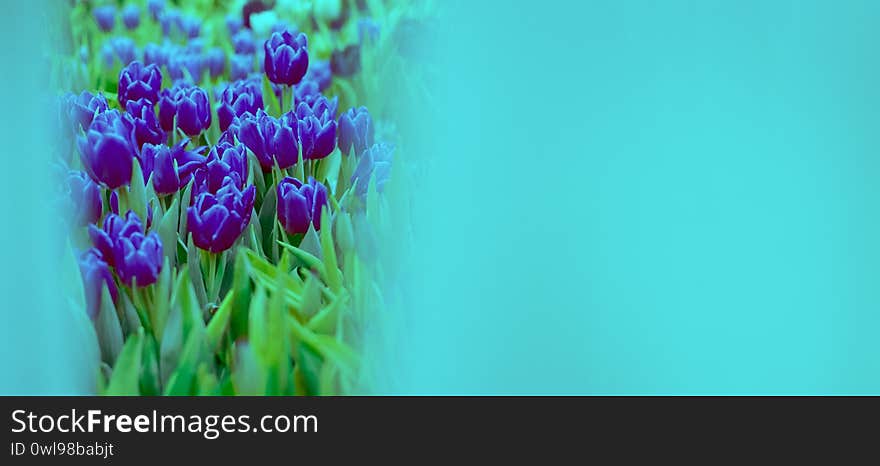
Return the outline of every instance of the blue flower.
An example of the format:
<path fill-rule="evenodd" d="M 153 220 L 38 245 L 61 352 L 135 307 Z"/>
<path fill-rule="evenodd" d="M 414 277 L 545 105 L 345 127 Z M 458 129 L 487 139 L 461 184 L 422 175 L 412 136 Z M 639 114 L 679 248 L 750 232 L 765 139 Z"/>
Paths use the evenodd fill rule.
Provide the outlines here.
<path fill-rule="evenodd" d="M 330 86 L 332 81 L 332 73 L 329 62 L 325 60 L 315 60 L 310 63 L 308 71 L 303 79 L 313 81 L 317 84 L 320 91 L 322 92 Z"/>
<path fill-rule="evenodd" d="M 78 262 L 82 277 L 83 282 L 88 316 L 93 320 L 98 316 L 101 306 L 102 289 L 106 286 L 110 296 L 113 301 L 118 300 L 118 291 L 111 272 L 106 261 L 102 258 L 101 254 L 97 249 L 91 248 L 80 257 Z"/>
<path fill-rule="evenodd" d="M 234 50 L 236 54 L 245 54 L 250 55 L 256 53 L 256 45 L 254 40 L 252 31 L 248 29 L 244 29 L 234 34 L 232 39 Z"/>
<path fill-rule="evenodd" d="M 297 128 L 296 121 L 289 118 L 276 119 L 270 116 L 261 109 L 254 115 L 247 113 L 236 119 L 229 128 L 245 146 L 253 152 L 264 172 L 269 172 L 276 162 L 281 169 L 292 166 L 297 162 L 299 154 L 299 146 L 297 142 Z"/>
<path fill-rule="evenodd" d="M 240 189 L 243 189 L 248 177 L 248 166 L 247 157 L 244 145 L 231 143 L 227 141 L 221 141 L 211 149 L 205 163 L 195 172 L 195 184 L 193 192 L 193 197 L 204 192 L 217 193 L 226 182 L 230 181 Z"/>
<path fill-rule="evenodd" d="M 168 131 L 173 131 L 176 117 L 176 126 L 189 136 L 197 136 L 211 125 L 211 111 L 207 93 L 199 87 L 184 85 L 179 85 L 169 89 L 163 89 L 160 94 L 159 107 L 159 117 L 162 128 Z"/>
<path fill-rule="evenodd" d="M 336 146 L 336 136 L 337 124 L 334 116 L 331 112 L 332 108 L 326 99 L 322 97 L 316 101 L 315 105 L 311 107 L 303 101 L 297 105 L 295 116 L 288 113 L 283 116 L 289 120 L 293 118 L 297 119 L 297 128 L 303 159 L 321 159 L 332 153 Z"/>
<path fill-rule="evenodd" d="M 270 81 L 279 84 L 293 85 L 301 81 L 309 66 L 309 58 L 307 48 L 307 39 L 305 35 L 300 33 L 295 36 L 286 31 L 282 33 L 275 32 L 264 44 L 264 70 Z"/>
<path fill-rule="evenodd" d="M 108 109 L 108 103 L 103 94 L 99 93 L 93 94 L 88 91 L 84 91 L 78 96 L 71 93 L 66 96 L 65 100 L 67 113 L 69 120 L 72 124 L 74 130 L 78 133 L 79 128 L 88 129 L 95 115 L 102 113 Z"/>
<path fill-rule="evenodd" d="M 105 5 L 94 8 L 93 15 L 100 29 L 104 32 L 110 32 L 113 28 L 115 23 L 116 7 L 112 5 Z"/>
<path fill-rule="evenodd" d="M 138 27 L 140 23 L 140 8 L 136 5 L 127 5 L 123 10 L 122 14 L 123 20 L 125 27 L 130 30 L 134 29 Z"/>
<path fill-rule="evenodd" d="M 67 212 L 71 215 L 72 224 L 78 226 L 83 226 L 97 222 L 101 215 L 102 211 L 102 203 L 100 189 L 84 172 L 71 170 L 73 171 L 68 172 L 67 179 L 68 201 L 66 206 Z"/>
<path fill-rule="evenodd" d="M 147 7 L 150 14 L 151 18 L 155 21 L 159 20 L 161 14 L 165 6 L 164 0 L 147 0 Z"/>
<path fill-rule="evenodd" d="M 372 119 L 366 107 L 361 107 L 349 109 L 339 117 L 338 126 L 338 145 L 343 155 L 349 155 L 353 147 L 355 155 L 361 154 L 365 149 L 373 144 L 374 132 Z"/>
<path fill-rule="evenodd" d="M 277 218 L 284 229 L 289 235 L 307 233 L 310 224 L 314 225 L 315 230 L 320 230 L 322 208 L 327 205 L 328 195 L 327 188 L 310 176 L 306 185 L 299 180 L 291 177 L 286 177 L 277 185 Z"/>
<path fill-rule="evenodd" d="M 206 191 L 198 195 L 192 205 L 187 210 L 187 226 L 195 245 L 201 249 L 216 253 L 229 249 L 241 235 L 250 222 L 255 199 L 255 188 L 252 184 L 243 191 L 229 178 L 225 178 L 224 185 L 214 193 Z"/>
<path fill-rule="evenodd" d="M 136 101 L 130 100 L 126 103 L 126 114 L 124 115 L 134 129 L 134 137 L 137 148 L 141 148 L 145 143 L 158 144 L 166 140 L 166 134 L 160 127 L 155 111 L 154 103 L 145 98 L 141 98 Z"/>
<path fill-rule="evenodd" d="M 254 69 L 254 58 L 249 55 L 244 55 L 234 54 L 230 61 L 230 78 L 233 80 L 239 80 L 246 79 Z"/>
<path fill-rule="evenodd" d="M 155 192 L 160 195 L 166 195 L 176 193 L 185 186 L 192 178 L 194 173 L 205 165 L 205 158 L 198 153 L 205 148 L 200 148 L 190 152 L 184 148 L 190 140 L 186 139 L 173 147 L 169 147 L 163 144 L 159 145 L 145 144 L 141 152 L 140 158 L 144 173 L 145 181 L 151 177 Z"/>
<path fill-rule="evenodd" d="M 220 101 L 217 107 L 217 113 L 219 126 L 221 131 L 225 131 L 230 125 L 234 118 L 244 115 L 246 113 L 256 114 L 258 110 L 263 108 L 263 103 L 262 94 L 259 85 L 251 80 L 239 80 L 227 86 L 220 94 Z"/>
<path fill-rule="evenodd" d="M 206 61 L 211 77 L 215 78 L 223 73 L 226 65 L 226 57 L 224 51 L 218 47 L 214 47 L 209 50 L 206 55 Z"/>
<path fill-rule="evenodd" d="M 143 64 L 137 61 L 133 61 L 120 71 L 117 94 L 119 105 L 124 106 L 130 100 L 135 100 L 144 99 L 152 103 L 157 103 L 162 81 L 162 75 L 158 66 L 153 64 L 144 66 Z"/>
<path fill-rule="evenodd" d="M 86 171 L 93 180 L 112 189 L 128 184 L 131 178 L 133 159 L 136 153 L 134 140 L 133 129 L 123 117 L 118 110 L 112 109 L 95 116 L 85 135 L 77 137 L 77 144 L 80 151 L 81 160 Z"/>
<path fill-rule="evenodd" d="M 382 192 L 390 177 L 394 146 L 383 143 L 379 143 L 372 146 L 361 154 L 358 164 L 350 180 L 353 185 L 356 181 L 356 194 L 363 199 L 366 195 L 371 177 L 375 180 L 377 192 Z"/>

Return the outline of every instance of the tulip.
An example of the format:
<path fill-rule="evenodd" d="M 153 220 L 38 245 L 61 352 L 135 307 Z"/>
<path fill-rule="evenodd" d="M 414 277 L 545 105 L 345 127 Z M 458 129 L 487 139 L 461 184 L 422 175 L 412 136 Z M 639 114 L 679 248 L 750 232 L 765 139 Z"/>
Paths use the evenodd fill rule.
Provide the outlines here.
<path fill-rule="evenodd" d="M 374 132 L 372 120 L 370 115 L 366 107 L 361 107 L 349 109 L 339 117 L 338 126 L 338 145 L 343 155 L 349 155 L 352 148 L 357 156 L 373 144 Z"/>
<path fill-rule="evenodd" d="M 116 243 L 120 237 L 128 237 L 136 233 L 141 233 L 145 230 L 139 218 L 133 211 L 128 211 L 124 219 L 115 213 L 111 213 L 105 217 L 101 229 L 94 225 L 88 225 L 88 233 L 93 245 L 100 253 L 102 258 L 111 266 L 116 266 L 117 262 L 114 252 Z"/>
<path fill-rule="evenodd" d="M 246 79 L 253 70 L 254 57 L 247 55 L 234 54 L 230 60 L 230 78 L 233 80 L 239 80 Z"/>
<path fill-rule="evenodd" d="M 114 245 L 114 259 L 116 263 L 116 270 L 121 281 L 127 285 L 147 286 L 156 282 L 163 264 L 163 246 L 160 238 L 154 231 L 146 235 L 139 231 L 127 236 L 120 236 Z"/>
<path fill-rule="evenodd" d="M 66 206 L 71 217 L 73 225 L 80 226 L 84 226 L 98 221 L 102 212 L 102 203 L 100 189 L 86 174 L 80 171 L 70 171 L 67 176 L 68 202 Z"/>
<path fill-rule="evenodd" d="M 226 59 L 225 52 L 220 47 L 214 47 L 208 51 L 205 57 L 205 61 L 211 77 L 216 78 L 222 74 L 226 65 Z"/>
<path fill-rule="evenodd" d="M 165 36 L 171 36 L 173 27 L 174 28 L 180 29 L 180 24 L 182 21 L 181 13 L 175 9 L 167 9 L 159 17 L 160 26 Z"/>
<path fill-rule="evenodd" d="M 333 75 L 345 77 L 355 75 L 360 69 L 360 49 L 359 45 L 351 45 L 341 50 L 334 50 L 331 56 L 330 65 Z"/>
<path fill-rule="evenodd" d="M 309 62 L 307 47 L 307 39 L 305 35 L 300 33 L 295 36 L 286 31 L 282 33 L 273 33 L 270 38 L 264 44 L 264 70 L 270 81 L 279 84 L 293 85 L 301 81 L 308 68 Z"/>
<path fill-rule="evenodd" d="M 136 101 L 130 100 L 126 103 L 126 113 L 125 115 L 134 129 L 136 147 L 141 148 L 145 143 L 154 144 L 159 144 L 166 140 L 166 133 L 160 128 L 153 103 L 144 98 L 141 98 Z"/>
<path fill-rule="evenodd" d="M 336 146 L 336 134 L 337 124 L 328 107 L 327 101 L 322 97 L 323 101 L 318 100 L 314 109 L 305 103 L 298 104 L 296 109 L 297 129 L 304 159 L 310 159 L 314 160 L 323 158 L 329 155 Z M 291 118 L 291 114 L 287 113 L 284 118 Z"/>
<path fill-rule="evenodd" d="M 242 18 L 236 15 L 226 15 L 226 23 L 227 29 L 230 35 L 233 36 L 240 31 L 241 31 L 244 26 Z"/>
<path fill-rule="evenodd" d="M 236 54 L 250 55 L 256 53 L 256 45 L 254 40 L 252 31 L 248 29 L 243 29 L 233 35 L 232 40 L 234 50 Z"/>
<path fill-rule="evenodd" d="M 93 15 L 100 29 L 104 32 L 110 32 L 113 28 L 115 23 L 116 7 L 112 5 L 105 5 L 94 8 Z"/>
<path fill-rule="evenodd" d="M 132 167 L 132 160 L 135 154 L 134 130 L 116 109 L 106 111 L 96 116 L 90 125 L 86 134 L 78 137 L 77 142 L 83 165 L 89 175 L 95 182 L 114 189 L 129 183 L 131 179 Z"/>
<path fill-rule="evenodd" d="M 99 314 L 101 306 L 102 288 L 106 286 L 110 296 L 115 302 L 118 298 L 118 291 L 107 263 L 103 259 L 100 252 L 93 248 L 86 251 L 80 258 L 78 262 L 82 277 L 86 300 L 87 312 L 90 318 L 94 320 Z"/>
<path fill-rule="evenodd" d="M 382 192 L 390 177 L 394 146 L 383 143 L 373 145 L 362 153 L 354 172 L 350 180 L 352 184 L 356 184 L 356 194 L 363 199 L 366 196 L 371 177 L 375 180 L 377 192 Z"/>
<path fill-rule="evenodd" d="M 171 48 L 165 45 L 161 45 L 154 43 L 149 43 L 144 48 L 144 62 L 148 65 L 153 64 L 160 68 L 163 65 L 167 65 L 169 60 L 169 56 L 171 52 Z"/>
<path fill-rule="evenodd" d="M 193 197 L 204 192 L 216 194 L 229 179 L 238 189 L 244 189 L 248 174 L 248 164 L 244 146 L 240 144 L 234 144 L 227 141 L 221 141 L 211 149 L 204 164 L 196 171 L 194 184 Z"/>
<path fill-rule="evenodd" d="M 101 51 L 102 57 L 108 68 L 113 66 L 117 57 L 123 66 L 127 65 L 136 59 L 137 54 L 136 50 L 136 46 L 133 40 L 127 37 L 114 37 L 109 41 L 103 44 Z"/>
<path fill-rule="evenodd" d="M 293 166 L 297 162 L 299 154 L 299 146 L 297 142 L 297 126 L 295 121 L 288 118 L 277 119 L 270 116 L 260 109 L 255 116 L 247 112 L 241 117 L 236 119 L 231 128 L 242 143 L 253 152 L 260 164 L 261 168 L 264 172 L 270 172 L 275 162 L 281 169 Z"/>
<path fill-rule="evenodd" d="M 207 94 L 204 90 L 198 87 L 185 85 L 178 85 L 171 89 L 163 89 L 160 94 L 159 105 L 159 117 L 162 128 L 168 131 L 173 131 L 176 117 L 176 126 L 189 136 L 197 136 L 211 125 L 211 111 Z"/>
<path fill-rule="evenodd" d="M 255 187 L 251 184 L 244 191 L 240 190 L 230 178 L 227 178 L 222 187 L 215 193 L 203 192 L 197 196 L 191 207 L 187 208 L 187 226 L 192 236 L 193 243 L 198 247 L 213 253 L 218 253 L 230 248 L 240 236 L 249 223 L 253 209 L 255 197 Z"/>
<path fill-rule="evenodd" d="M 207 67 L 207 63 L 206 58 L 200 53 L 184 52 L 180 52 L 169 56 L 168 68 L 170 77 L 176 82 L 186 80 L 186 84 L 194 84 L 200 82 Z M 188 79 L 186 73 L 190 74 Z"/>
<path fill-rule="evenodd" d="M 320 230 L 322 208 L 327 205 L 328 194 L 327 188 L 310 176 L 306 185 L 299 180 L 291 177 L 285 177 L 277 186 L 277 215 L 280 223 L 288 234 L 302 234 L 307 232 L 310 223 L 314 225 L 315 230 Z"/>
<path fill-rule="evenodd" d="M 162 74 L 159 68 L 156 64 L 151 64 L 144 66 L 141 62 L 133 61 L 120 71 L 117 94 L 118 101 L 122 107 L 130 100 L 136 101 L 140 99 L 145 99 L 149 102 L 154 104 L 158 101 L 158 97 L 162 82 Z"/>
<path fill-rule="evenodd" d="M 198 153 L 202 148 L 190 152 L 184 148 L 190 140 L 186 139 L 173 147 L 169 147 L 163 144 L 159 145 L 145 144 L 141 152 L 140 158 L 143 169 L 145 181 L 151 177 L 154 190 L 158 195 L 166 195 L 176 193 L 185 186 L 191 180 L 194 173 L 205 164 L 205 158 Z"/>
<path fill-rule="evenodd" d="M 159 20 L 161 13 L 165 6 L 164 0 L 147 0 L 147 8 L 150 14 L 151 18 L 155 21 Z"/>
<path fill-rule="evenodd" d="M 240 80 L 229 85 L 220 93 L 220 101 L 217 108 L 218 121 L 221 131 L 225 131 L 230 125 L 234 118 L 242 116 L 247 112 L 252 114 L 256 114 L 258 110 L 263 108 L 263 102 L 261 90 L 257 84 L 252 81 L 244 80 Z"/>
<path fill-rule="evenodd" d="M 127 5 L 123 10 L 122 14 L 123 20 L 125 27 L 130 30 L 137 28 L 140 23 L 140 8 L 136 5 Z"/>
<path fill-rule="evenodd" d="M 71 93 L 66 96 L 66 108 L 69 119 L 77 133 L 81 126 L 84 130 L 89 128 L 95 114 L 100 114 L 108 109 L 108 102 L 102 93 L 93 94 L 88 91 L 84 91 L 78 96 Z"/>
<path fill-rule="evenodd" d="M 295 104 L 297 105 L 301 102 L 304 102 L 310 106 L 321 96 L 320 87 L 317 82 L 316 82 L 305 77 L 300 83 L 296 85 L 294 93 Z"/>
<path fill-rule="evenodd" d="M 315 60 L 310 62 L 308 70 L 303 80 L 307 80 L 314 81 L 322 92 L 330 86 L 332 81 L 332 73 L 329 62 L 325 60 Z"/>

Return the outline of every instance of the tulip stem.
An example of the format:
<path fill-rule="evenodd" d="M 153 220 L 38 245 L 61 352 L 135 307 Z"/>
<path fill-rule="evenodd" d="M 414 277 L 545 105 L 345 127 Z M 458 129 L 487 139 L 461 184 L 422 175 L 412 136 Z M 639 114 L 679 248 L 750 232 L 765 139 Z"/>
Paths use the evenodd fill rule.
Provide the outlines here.
<path fill-rule="evenodd" d="M 280 107 L 281 109 L 281 113 L 284 114 L 286 106 L 289 102 L 290 107 L 288 108 L 292 111 L 295 111 L 292 92 L 293 87 L 289 85 L 282 85 L 282 94 Z"/>

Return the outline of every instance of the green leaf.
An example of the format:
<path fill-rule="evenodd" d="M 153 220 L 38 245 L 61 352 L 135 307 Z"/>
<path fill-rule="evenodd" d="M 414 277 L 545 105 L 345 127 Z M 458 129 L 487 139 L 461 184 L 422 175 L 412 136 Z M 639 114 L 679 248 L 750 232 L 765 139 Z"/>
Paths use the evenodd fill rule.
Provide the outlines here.
<path fill-rule="evenodd" d="M 112 374 L 105 394 L 113 396 L 126 395 L 139 395 L 139 379 L 144 336 L 142 327 L 135 334 L 131 335 L 122 350 L 114 366 Z"/>
<path fill-rule="evenodd" d="M 173 266 L 176 264 L 177 252 L 176 248 L 178 236 L 179 211 L 180 213 L 178 198 L 175 197 L 171 205 L 159 222 L 158 233 L 163 245 L 163 252 Z"/>
<path fill-rule="evenodd" d="M 233 293 L 228 293 L 217 310 L 211 318 L 207 326 L 207 343 L 209 348 L 216 351 L 227 328 L 231 317 L 234 299 Z"/>
<path fill-rule="evenodd" d="M 132 177 L 129 188 L 128 207 L 135 212 L 142 221 L 146 223 L 147 219 L 147 205 L 146 192 L 143 180 L 143 172 L 140 166 L 139 160 L 135 157 L 133 158 Z"/>
<path fill-rule="evenodd" d="M 193 244 L 192 237 L 188 235 L 188 243 L 187 248 L 188 256 L 187 261 L 188 269 L 194 291 L 199 303 L 198 307 L 203 309 L 208 302 L 207 295 L 199 258 L 199 249 Z"/>
<path fill-rule="evenodd" d="M 101 304 L 98 315 L 95 322 L 95 328 L 97 335 L 103 361 L 111 365 L 118 357 L 123 346 L 123 334 L 118 315 L 105 283 L 101 291 Z"/>
<path fill-rule="evenodd" d="M 280 105 L 275 94 L 267 75 L 263 74 L 262 85 L 262 95 L 265 106 L 266 112 L 273 117 L 279 117 L 281 113 Z"/>
<path fill-rule="evenodd" d="M 335 248 L 332 235 L 332 225 L 333 221 L 329 210 L 324 206 L 322 214 L 320 236 L 327 283 L 332 291 L 338 294 L 342 287 L 342 278 L 339 270 Z"/>

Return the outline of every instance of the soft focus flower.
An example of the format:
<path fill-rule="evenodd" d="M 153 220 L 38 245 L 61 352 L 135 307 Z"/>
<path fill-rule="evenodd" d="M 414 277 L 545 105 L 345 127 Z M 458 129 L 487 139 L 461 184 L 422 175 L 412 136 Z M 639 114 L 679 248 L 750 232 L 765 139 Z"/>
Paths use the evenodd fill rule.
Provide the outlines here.
<path fill-rule="evenodd" d="M 127 285 L 131 286 L 135 284 L 139 287 L 147 286 L 155 283 L 163 265 L 162 244 L 161 240 L 155 232 L 145 234 L 139 231 L 127 236 L 120 236 L 114 246 L 114 259 L 116 263 L 115 267 L 121 281 Z"/>
<path fill-rule="evenodd" d="M 116 257 L 114 253 L 115 244 L 120 237 L 126 237 L 144 231 L 143 227 L 139 218 L 134 212 L 130 211 L 126 214 L 125 220 L 116 213 L 112 213 L 107 215 L 104 220 L 101 229 L 94 225 L 89 225 L 88 229 L 88 233 L 94 247 L 99 251 L 102 258 L 105 261 L 111 266 L 116 266 Z"/>
<path fill-rule="evenodd" d="M 230 60 L 230 78 L 233 80 L 237 80 L 246 79 L 253 70 L 254 58 L 249 55 L 244 55 L 234 54 Z"/>
<path fill-rule="evenodd" d="M 153 64 L 157 66 L 165 65 L 168 63 L 170 51 L 168 47 L 154 43 L 149 43 L 144 48 L 143 57 L 144 55 L 144 63 L 148 65 Z"/>
<path fill-rule="evenodd" d="M 174 130 L 175 118 L 177 127 L 189 136 L 197 136 L 211 125 L 211 112 L 207 93 L 199 87 L 184 85 L 179 85 L 169 89 L 163 89 L 160 94 L 159 105 L 159 117 L 162 128 L 168 131 Z"/>
<path fill-rule="evenodd" d="M 382 192 L 390 177 L 394 146 L 387 144 L 379 143 L 373 145 L 361 154 L 358 164 L 351 178 L 351 183 L 356 183 L 356 194 L 363 199 L 366 195 L 371 177 L 375 180 L 377 192 Z"/>
<path fill-rule="evenodd" d="M 244 26 L 243 21 L 241 17 L 236 15 L 226 15 L 226 24 L 228 31 L 231 36 L 234 36 L 237 32 L 241 31 Z"/>
<path fill-rule="evenodd" d="M 100 189 L 84 172 L 71 170 L 67 175 L 68 203 L 66 204 L 67 212 L 70 216 L 73 225 L 80 226 L 84 226 L 96 222 L 100 218 L 102 211 L 102 205 Z"/>
<path fill-rule="evenodd" d="M 93 15 L 100 29 L 104 32 L 108 32 L 112 30 L 114 26 L 116 13 L 117 11 L 115 6 L 109 4 L 94 8 Z"/>
<path fill-rule="evenodd" d="M 125 27 L 130 30 L 137 28 L 140 23 L 140 8 L 136 5 L 127 5 L 123 10 L 122 14 L 123 20 Z"/>
<path fill-rule="evenodd" d="M 78 262 L 82 277 L 84 288 L 88 316 L 93 320 L 98 316 L 101 306 L 102 288 L 106 286 L 112 300 L 116 301 L 118 298 L 118 291 L 107 263 L 102 257 L 100 252 L 96 249 L 92 248 L 83 253 Z"/>
<path fill-rule="evenodd" d="M 112 67 L 117 57 L 123 66 L 127 65 L 136 59 L 137 54 L 135 42 L 130 37 L 112 37 L 109 41 L 104 43 L 101 50 L 102 57 L 105 63 L 108 67 Z"/>
<path fill-rule="evenodd" d="M 66 108 L 68 117 L 73 126 L 73 129 L 78 132 L 80 126 L 86 131 L 92 121 L 95 114 L 105 112 L 108 108 L 108 102 L 102 93 L 93 94 L 88 91 L 84 91 L 77 96 L 71 93 L 66 96 Z"/>
<path fill-rule="evenodd" d="M 365 41 L 374 42 L 378 40 L 380 33 L 380 24 L 370 18 L 362 18 L 358 20 L 357 26 L 359 41 L 360 43 L 364 43 Z"/>
<path fill-rule="evenodd" d="M 282 33 L 273 33 L 264 45 L 265 56 L 264 61 L 264 70 L 270 81 L 280 84 L 293 85 L 301 81 L 309 66 L 309 60 L 307 48 L 307 39 L 305 35 L 300 33 L 295 36 L 286 31 Z"/>
<path fill-rule="evenodd" d="M 311 61 L 307 72 L 303 80 L 307 80 L 314 81 L 318 86 L 319 90 L 323 92 L 325 90 L 331 85 L 332 79 L 332 73 L 329 62 L 325 60 L 315 60 Z"/>
<path fill-rule="evenodd" d="M 175 28 L 180 29 L 180 24 L 182 21 L 182 17 L 179 11 L 175 9 L 167 9 L 161 13 L 159 20 L 164 36 L 170 36 L 173 32 Z"/>
<path fill-rule="evenodd" d="M 247 112 L 252 114 L 256 114 L 258 110 L 263 108 L 263 103 L 262 94 L 259 86 L 254 81 L 248 80 L 239 80 L 229 85 L 221 92 L 217 110 L 218 122 L 221 131 L 225 131 L 230 125 L 235 117 L 241 116 Z"/>
<path fill-rule="evenodd" d="M 154 190 L 158 195 L 166 195 L 176 193 L 189 182 L 196 170 L 204 166 L 205 158 L 198 153 L 202 148 L 190 152 L 184 148 L 190 140 L 184 140 L 173 147 L 169 147 L 163 144 L 156 145 L 150 144 L 145 144 L 141 152 L 140 158 L 143 169 L 145 181 L 151 177 Z"/>
<path fill-rule="evenodd" d="M 345 77 L 353 75 L 360 70 L 360 47 L 357 45 L 351 45 L 341 50 L 334 50 L 331 56 L 330 65 L 333 75 Z"/>
<path fill-rule="evenodd" d="M 96 182 L 104 185 L 111 189 L 115 189 L 130 182 L 132 170 L 132 162 L 135 152 L 133 137 L 133 128 L 125 120 L 118 110 L 112 109 L 95 116 L 85 135 L 77 137 L 77 144 L 80 151 L 82 163 L 90 177 Z"/>
<path fill-rule="evenodd" d="M 343 155 L 349 155 L 352 148 L 354 148 L 354 152 L 357 156 L 373 144 L 374 132 L 372 120 L 370 115 L 366 107 L 361 107 L 349 109 L 339 117 L 338 126 L 338 145 Z"/>
<path fill-rule="evenodd" d="M 328 193 L 326 187 L 310 176 L 306 185 L 299 180 L 291 177 L 286 177 L 277 185 L 277 214 L 279 221 L 284 229 L 289 234 L 301 234 L 307 232 L 310 223 L 314 225 L 316 230 L 320 230 L 322 208 L 327 205 Z"/>
<path fill-rule="evenodd" d="M 189 83 L 195 84 L 201 81 L 207 66 L 206 58 L 200 53 L 181 52 L 169 56 L 168 68 L 171 78 L 175 81 L 180 81 L 185 80 Z M 190 76 L 188 80 L 186 73 Z"/>
<path fill-rule="evenodd" d="M 200 33 L 201 25 L 201 20 L 195 16 L 185 15 L 180 17 L 179 26 L 181 30 L 188 38 L 193 39 L 198 37 Z"/>
<path fill-rule="evenodd" d="M 165 6 L 165 0 L 147 0 L 147 8 L 149 12 L 151 17 L 154 21 L 159 20 L 161 13 Z"/>
<path fill-rule="evenodd" d="M 221 252 L 231 247 L 240 236 L 249 223 L 255 199 L 255 188 L 252 184 L 242 191 L 230 178 L 226 178 L 225 182 L 216 193 L 204 192 L 197 196 L 192 206 L 187 209 L 187 226 L 192 236 L 193 242 L 197 247 L 215 253 Z"/>
<path fill-rule="evenodd" d="M 248 29 L 244 29 L 234 34 L 232 38 L 233 46 L 236 54 L 252 54 L 256 52 L 256 45 L 253 37 L 253 33 Z"/>
<path fill-rule="evenodd" d="M 207 62 L 207 66 L 211 76 L 215 78 L 223 73 L 226 63 L 226 57 L 222 48 L 214 47 L 207 52 L 205 61 Z"/>
<path fill-rule="evenodd" d="M 133 61 L 120 71 L 117 95 L 119 104 L 124 107 L 129 100 L 145 99 L 152 103 L 157 103 L 162 81 L 162 74 L 158 66 L 154 64 L 144 66 L 140 61 Z"/>
<path fill-rule="evenodd" d="M 295 104 L 299 104 L 300 102 L 304 102 L 311 106 L 317 98 L 321 97 L 320 87 L 315 81 L 305 78 L 295 87 L 294 96 Z"/>
<path fill-rule="evenodd" d="M 325 98 L 323 102 L 317 101 L 314 108 L 304 103 L 298 104 L 296 109 L 297 129 L 304 159 L 320 159 L 329 155 L 336 146 L 336 133 L 337 125 Z M 292 114 L 288 113 L 283 117 L 290 118 Z"/>
<path fill-rule="evenodd" d="M 289 118 L 275 119 L 260 109 L 255 116 L 248 112 L 235 121 L 232 128 L 240 141 L 256 156 L 264 172 L 271 171 L 273 164 L 277 163 L 280 168 L 286 168 L 294 165 L 297 161 L 299 153 L 299 147 L 297 143 L 297 129 L 296 121 Z"/>
<path fill-rule="evenodd" d="M 247 157 L 244 146 L 240 144 L 234 144 L 227 141 L 221 141 L 211 149 L 205 162 L 195 174 L 195 185 L 193 193 L 193 197 L 204 192 L 215 194 L 227 182 L 231 182 L 240 189 L 244 189 L 248 174 L 248 168 Z"/>
<path fill-rule="evenodd" d="M 145 143 L 158 144 L 166 140 L 166 133 L 161 129 L 155 112 L 154 103 L 145 98 L 141 98 L 135 101 L 130 99 L 125 105 L 126 115 L 130 123 L 134 129 L 134 136 L 137 148 L 141 148 Z"/>

